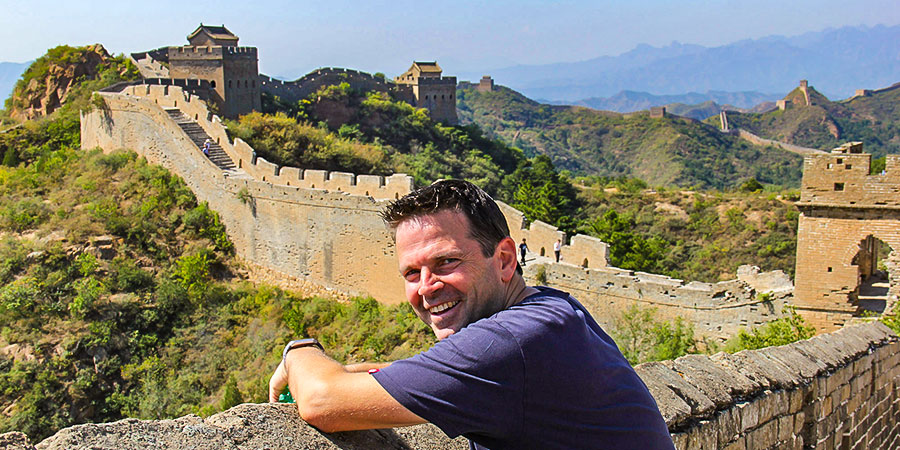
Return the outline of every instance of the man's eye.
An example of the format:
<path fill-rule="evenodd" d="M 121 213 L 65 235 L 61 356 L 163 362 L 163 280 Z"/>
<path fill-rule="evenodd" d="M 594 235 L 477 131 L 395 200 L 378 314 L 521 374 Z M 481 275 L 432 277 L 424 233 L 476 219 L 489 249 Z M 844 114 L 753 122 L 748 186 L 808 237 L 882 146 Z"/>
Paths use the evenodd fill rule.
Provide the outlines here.
<path fill-rule="evenodd" d="M 414 281 L 418 278 L 419 274 L 419 270 L 411 270 L 409 271 L 408 271 L 403 275 L 406 280 L 409 281 Z"/>
<path fill-rule="evenodd" d="M 459 259 L 455 258 L 445 258 L 442 262 L 443 265 L 446 265 L 453 264 L 459 261 Z"/>

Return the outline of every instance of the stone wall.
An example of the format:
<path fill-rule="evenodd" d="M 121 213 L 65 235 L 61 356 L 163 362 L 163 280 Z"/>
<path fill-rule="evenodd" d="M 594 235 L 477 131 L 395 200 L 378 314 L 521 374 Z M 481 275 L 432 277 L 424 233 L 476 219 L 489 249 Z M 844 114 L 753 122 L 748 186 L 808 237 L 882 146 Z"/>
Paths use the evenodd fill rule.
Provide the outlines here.
<path fill-rule="evenodd" d="M 210 115 L 201 101 L 172 86 L 139 86 L 126 88 L 123 94 L 101 93 L 108 107 L 82 115 L 82 147 L 101 147 L 108 151 L 121 148 L 133 149 L 154 164 L 160 164 L 183 178 L 200 201 L 206 201 L 220 214 L 239 257 L 267 268 L 271 271 L 354 294 L 369 294 L 383 302 L 394 303 L 402 301 L 402 283 L 398 274 L 391 235 L 377 214 L 386 202 L 369 196 L 353 195 L 338 190 L 312 189 L 277 184 L 248 177 L 236 177 L 219 169 L 206 159 L 184 132 L 168 117 L 162 106 L 176 107 L 199 123 L 232 155 L 248 157 L 230 145 L 217 117 Z M 379 187 L 386 198 L 400 195 L 400 189 L 392 183 Z M 254 158 L 256 163 L 245 163 L 244 169 L 265 168 L 264 160 Z M 346 184 L 347 191 L 354 186 Z"/>
<path fill-rule="evenodd" d="M 900 340 L 885 325 L 875 323 L 844 328 L 840 331 L 785 346 L 709 356 L 691 355 L 674 360 L 640 365 L 635 368 L 654 397 L 667 424 L 676 447 L 680 450 L 709 449 L 891 449 L 900 447 Z M 62 430 L 37 445 L 43 450 L 78 448 L 115 448 L 125 450 L 177 448 L 213 449 L 232 448 L 329 449 L 467 449 L 465 439 L 450 440 L 432 425 L 383 430 L 323 434 L 303 422 L 294 408 L 288 405 L 244 404 L 205 419 L 192 415 L 173 420 L 147 421 L 128 419 L 114 423 L 78 425 Z M 35 448 L 22 433 L 0 434 L 0 450 L 29 450 Z"/>
<path fill-rule="evenodd" d="M 257 156 L 252 148 L 238 138 L 231 142 L 219 118 L 211 114 L 203 101 L 175 86 L 124 86 L 120 93 L 102 92 L 108 107 L 85 114 L 82 119 L 82 144 L 85 149 L 98 146 L 108 151 L 127 147 L 181 176 L 201 201 L 207 201 L 222 217 L 239 257 L 265 270 L 267 280 L 283 276 L 284 286 L 295 286 L 297 280 L 312 282 L 348 294 L 368 294 L 385 303 L 402 302 L 402 281 L 397 273 L 392 238 L 378 215 L 387 200 L 398 198 L 413 189 L 412 178 L 401 174 L 384 177 L 277 166 Z M 531 283 L 544 283 L 573 293 L 606 326 L 623 309 L 635 304 L 656 307 L 663 318 L 683 317 L 694 324 L 699 334 L 723 340 L 742 327 L 751 327 L 779 317 L 791 287 L 785 276 L 774 289 L 739 280 L 712 284 L 690 283 L 650 274 L 636 273 L 608 267 L 608 245 L 597 239 L 579 234 L 568 239 L 563 232 L 539 220 L 528 225 L 522 212 L 500 202 L 514 241 L 526 238 L 531 252 L 525 275 Z M 166 113 L 164 108 L 176 108 L 198 123 L 211 138 L 223 147 L 243 175 L 221 171 L 210 163 Z M 560 264 L 553 262 L 553 244 L 562 240 Z M 764 302 L 757 294 L 772 291 L 776 294 Z"/>
<path fill-rule="evenodd" d="M 294 81 L 281 81 L 262 74 L 258 75 L 262 92 L 278 96 L 282 99 L 290 102 L 294 102 L 306 98 L 323 86 L 340 84 L 342 82 L 348 82 L 353 88 L 365 91 L 377 91 L 386 92 L 393 88 L 393 84 L 380 77 L 376 77 L 370 74 L 350 69 L 338 68 L 320 68 Z"/>
<path fill-rule="evenodd" d="M 660 275 L 625 270 L 612 267 L 586 268 L 568 264 L 528 264 L 525 268 L 526 280 L 537 285 L 543 279 L 545 284 L 570 293 L 581 302 L 604 328 L 609 329 L 621 312 L 633 306 L 656 309 L 658 319 L 673 320 L 680 316 L 693 326 L 698 338 L 705 337 L 722 342 L 734 335 L 742 328 L 749 329 L 782 317 L 784 306 L 792 300 L 793 287 L 787 275 L 779 271 L 760 274 L 756 271 L 739 279 L 714 283 L 689 282 Z"/>

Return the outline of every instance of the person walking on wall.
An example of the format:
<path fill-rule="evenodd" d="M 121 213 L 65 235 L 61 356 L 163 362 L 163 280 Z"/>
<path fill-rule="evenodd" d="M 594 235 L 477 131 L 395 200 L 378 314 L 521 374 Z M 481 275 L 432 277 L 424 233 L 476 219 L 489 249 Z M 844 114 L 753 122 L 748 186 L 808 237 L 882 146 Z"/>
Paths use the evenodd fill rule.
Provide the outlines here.
<path fill-rule="evenodd" d="M 203 153 L 208 159 L 210 156 L 210 151 L 211 143 L 210 139 L 207 138 L 204 142 L 203 147 Z"/>
<path fill-rule="evenodd" d="M 557 240 L 554 244 L 554 251 L 557 264 L 558 263 L 560 259 L 561 247 L 561 240 Z"/>
<path fill-rule="evenodd" d="M 516 246 L 499 206 L 479 187 L 461 180 L 443 180 L 404 196 L 387 207 L 382 215 L 394 234 L 394 246 L 407 300 L 418 317 L 431 328 L 439 341 L 424 353 L 390 363 L 366 363 L 344 366 L 327 356 L 318 340 L 307 338 L 289 342 L 283 349 L 281 362 L 270 379 L 268 399 L 274 403 L 287 385 L 303 420 L 324 432 L 397 427 L 431 422 L 451 438 L 462 435 L 470 440 L 470 449 L 608 449 L 675 450 L 669 432 L 652 395 L 610 338 L 577 300 L 567 293 L 542 286 L 527 286 L 517 261 Z"/>
<path fill-rule="evenodd" d="M 528 249 L 525 238 L 523 238 L 521 243 L 519 246 L 519 248 L 521 256 L 521 265 L 525 267 L 525 259 L 526 253 Z"/>

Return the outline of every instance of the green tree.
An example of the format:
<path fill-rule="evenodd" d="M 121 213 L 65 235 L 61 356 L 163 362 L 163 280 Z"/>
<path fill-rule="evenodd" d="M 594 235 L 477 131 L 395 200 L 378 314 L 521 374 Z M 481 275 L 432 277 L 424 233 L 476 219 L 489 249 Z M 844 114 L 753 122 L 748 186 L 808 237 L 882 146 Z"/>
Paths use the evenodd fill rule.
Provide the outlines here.
<path fill-rule="evenodd" d="M 668 248 L 668 244 L 664 239 L 657 237 L 646 238 L 635 232 L 636 225 L 633 218 L 627 215 L 620 215 L 613 209 L 609 209 L 604 215 L 587 223 L 586 232 L 600 239 L 609 245 L 610 253 L 610 261 L 614 266 L 626 269 L 653 272 L 660 272 L 660 263 L 664 258 Z"/>

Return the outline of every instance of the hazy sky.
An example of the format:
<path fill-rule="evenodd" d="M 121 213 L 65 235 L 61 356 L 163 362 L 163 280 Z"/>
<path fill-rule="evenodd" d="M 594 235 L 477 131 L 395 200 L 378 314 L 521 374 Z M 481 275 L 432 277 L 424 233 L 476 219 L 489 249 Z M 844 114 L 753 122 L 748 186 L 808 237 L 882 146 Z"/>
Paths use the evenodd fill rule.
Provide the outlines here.
<path fill-rule="evenodd" d="M 900 24 L 900 3 L 896 0 L 724 0 L 720 1 L 662 0 L 471 1 L 465 0 L 436 2 L 427 0 L 361 1 L 236 1 L 152 0 L 133 5 L 126 1 L 43 1 L 0 1 L 0 61 L 23 62 L 40 56 L 49 48 L 60 44 L 81 45 L 100 42 L 112 53 L 141 51 L 168 45 L 186 45 L 186 36 L 200 23 L 223 24 L 240 37 L 240 44 L 259 47 L 260 72 L 293 79 L 321 66 L 346 67 L 392 75 L 403 72 L 413 60 L 438 60 L 448 74 L 466 71 L 478 72 L 511 65 L 575 61 L 625 52 L 642 43 L 660 46 L 674 41 L 712 46 L 775 34 L 790 35 L 849 25 Z"/>

